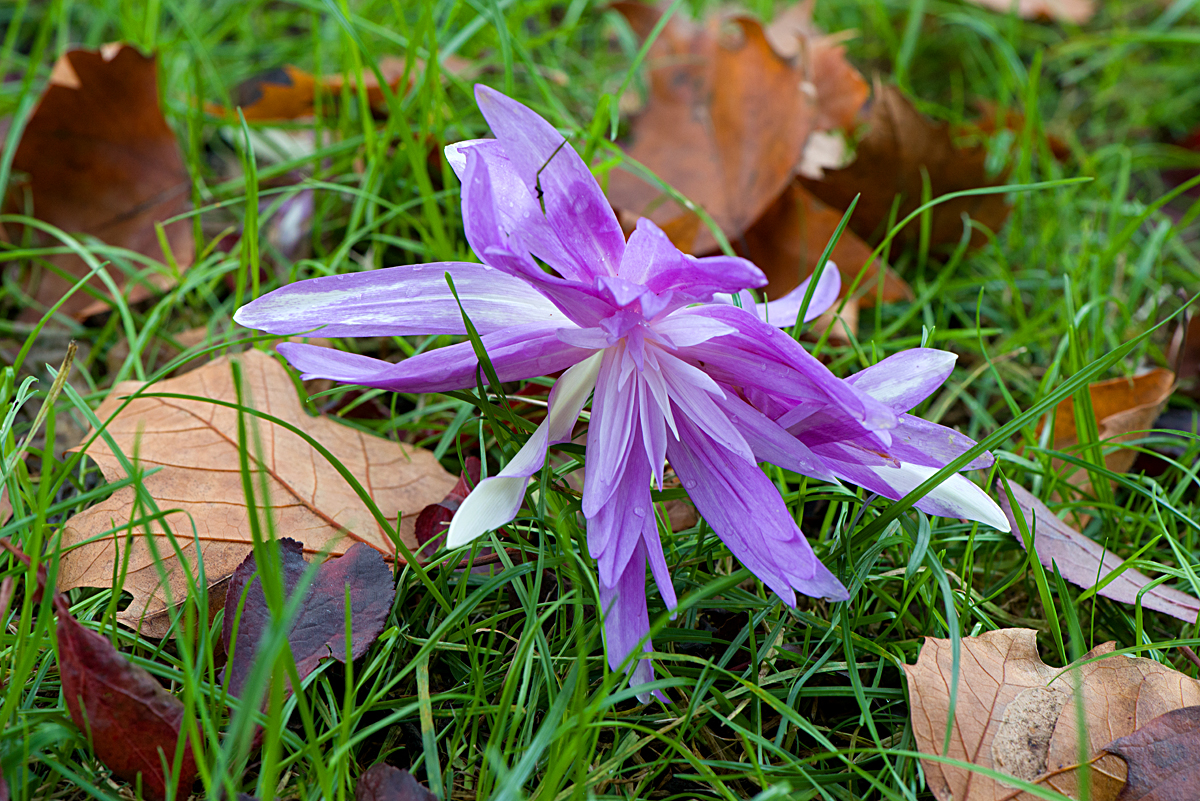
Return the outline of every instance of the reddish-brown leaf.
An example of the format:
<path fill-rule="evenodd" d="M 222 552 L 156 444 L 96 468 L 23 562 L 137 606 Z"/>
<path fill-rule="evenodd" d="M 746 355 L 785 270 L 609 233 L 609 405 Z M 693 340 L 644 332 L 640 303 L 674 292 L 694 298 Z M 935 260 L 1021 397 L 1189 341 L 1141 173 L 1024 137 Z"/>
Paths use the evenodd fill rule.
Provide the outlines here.
<path fill-rule="evenodd" d="M 1200 706 L 1189 706 L 1166 713 L 1154 719 L 1130 735 L 1117 739 L 1103 749 L 1120 757 L 1128 764 L 1128 779 L 1116 801 L 1194 801 L 1200 794 Z"/>
<path fill-rule="evenodd" d="M 80 625 L 71 613 L 66 597 L 56 592 L 52 601 L 57 615 L 58 666 L 64 699 L 75 725 L 85 733 L 96 756 L 118 777 L 132 784 L 137 782 L 140 773 L 144 796 L 151 799 L 166 798 L 168 777 L 163 770 L 163 762 L 173 767 L 183 725 L 184 705 L 168 692 L 145 670 L 133 664 L 115 648 L 108 639 Z M 176 797 L 186 796 L 197 772 L 190 745 L 184 744 L 176 788 Z M 47 575 L 43 561 L 38 572 L 35 602 L 46 589 Z M 28 566 L 32 561 L 6 538 L 0 544 Z"/>
<path fill-rule="evenodd" d="M 1090 588 L 1107 577 L 1123 563 L 1121 558 L 1062 521 L 1042 502 L 1022 487 L 1012 484 L 1010 488 L 1029 529 L 1033 531 L 1034 548 L 1040 562 L 1048 568 L 1055 564 L 1064 579 L 1084 588 Z M 1200 610 L 1200 600 L 1178 590 L 1160 585 L 1142 594 L 1141 602 L 1144 607 L 1170 615 L 1189 623 L 1194 623 Z M 1137 601 L 1138 593 L 1152 580 L 1133 568 L 1125 568 L 1097 593 L 1116 601 L 1132 605 Z M 1016 515 L 1002 486 L 997 483 L 997 491 L 1002 509 L 1010 521 L 1013 533 L 1024 547 Z"/>
<path fill-rule="evenodd" d="M 155 59 L 124 45 L 110 45 L 98 51 L 69 50 L 54 67 L 51 81 L 26 128 L 12 160 L 14 168 L 28 174 L 33 216 L 72 234 L 87 234 L 162 262 L 166 261 L 154 225 L 188 210 L 191 183 L 173 132 L 159 108 Z M 182 219 L 165 227 L 174 260 L 182 270 L 191 264 L 194 248 L 191 221 Z M 50 271 L 36 270 L 41 276 L 30 290 L 38 302 L 48 306 L 59 300 L 72 284 Z M 144 299 L 173 281 L 165 272 L 146 273 L 125 292 L 130 302 Z M 84 318 L 109 306 L 79 290 L 62 308 L 62 312 Z M 89 271 L 82 259 L 74 255 L 49 256 L 49 261 L 73 276 L 82 278 Z M 127 284 L 124 271 L 108 268 L 118 287 Z M 18 209 L 24 211 L 24 201 L 10 196 Z M 93 278 L 88 285 L 103 290 L 100 280 Z"/>
<path fill-rule="evenodd" d="M 708 212 L 727 237 L 737 239 L 777 197 L 789 181 L 815 119 L 814 103 L 801 87 L 806 75 L 803 67 L 774 53 L 760 24 L 748 18 L 736 18 L 724 27 L 716 16 L 695 29 L 674 17 L 652 47 L 649 58 L 651 94 L 646 110 L 634 120 L 628 154 Z M 679 247 L 697 254 L 715 249 L 716 242 L 706 228 L 685 222 L 690 215 L 656 188 L 622 169 L 609 175 L 608 196 L 613 205 L 629 217 L 647 216 L 665 228 Z M 620 2 L 615 6 L 624 12 L 632 5 L 639 19 L 647 15 L 646 7 Z M 692 234 L 688 242 L 680 234 Z"/>
<path fill-rule="evenodd" d="M 931 122 L 895 87 L 879 87 L 867 118 L 869 130 L 858 144 L 854 161 L 844 169 L 828 170 L 820 181 L 801 177 L 803 184 L 817 197 L 837 209 L 846 209 L 857 194 L 861 196 L 849 226 L 867 241 L 877 241 L 883 234 L 896 196 L 900 198 L 897 222 L 921 205 L 924 176 L 928 176 L 932 199 L 956 191 L 996 185 L 1001 182 L 988 178 L 985 169 L 986 150 L 982 147 L 958 148 L 952 140 L 948 125 Z M 1006 220 L 1010 209 L 1001 193 L 958 198 L 935 206 L 931 212 L 931 244 L 956 243 L 963 233 L 962 213 L 996 231 Z M 914 220 L 898 236 L 903 241 L 915 241 L 920 229 Z M 971 241 L 979 245 L 986 239 L 976 231 Z"/>
<path fill-rule="evenodd" d="M 345 662 L 345 590 L 350 587 L 351 619 L 350 653 L 353 659 L 362 656 L 383 630 L 395 596 L 392 574 L 379 552 L 359 542 L 348 549 L 344 555 L 321 564 L 301 603 L 301 607 L 289 634 L 289 641 L 299 677 L 303 679 L 317 667 L 321 659 L 329 657 Z M 255 556 L 252 552 L 233 573 L 226 593 L 223 638 L 230 656 L 227 666 L 230 692 L 237 697 L 253 666 L 258 642 L 273 619 L 257 571 Z M 295 540 L 286 537 L 278 542 L 283 586 L 290 599 L 308 566 L 303 557 L 303 546 Z M 236 642 L 231 644 L 235 619 L 238 624 Z"/>
<path fill-rule="evenodd" d="M 468 457 L 464 463 L 464 469 L 458 481 L 442 501 L 426 506 L 418 516 L 415 525 L 415 535 L 423 557 L 427 558 L 441 549 L 445 536 L 445 532 L 455 512 L 480 480 L 482 465 L 478 457 Z M 436 539 L 435 543 L 426 547 L 429 542 Z"/>
<path fill-rule="evenodd" d="M 370 768 L 362 774 L 355 788 L 355 801 L 434 801 L 435 797 L 432 793 L 413 778 L 409 772 L 380 762 Z"/>
<path fill-rule="evenodd" d="M 974 4 L 991 9 L 999 13 L 1010 13 L 1015 9 L 1017 15 L 1025 19 L 1057 21 L 1081 25 L 1090 20 L 1095 13 L 1095 0 L 969 0 Z"/>
<path fill-rule="evenodd" d="M 763 270 L 769 281 L 768 292 L 771 297 L 779 297 L 796 287 L 800 281 L 810 275 L 844 214 L 824 204 L 796 182 L 792 182 L 746 233 L 742 242 L 743 255 Z M 842 274 L 842 296 L 846 296 L 859 273 L 871 257 L 872 249 L 850 230 L 846 229 L 829 257 Z M 909 285 L 891 270 L 884 271 L 882 300 L 886 303 L 911 300 L 913 296 Z M 880 261 L 876 259 L 867 270 L 857 292 L 863 305 L 873 305 L 877 299 Z"/>

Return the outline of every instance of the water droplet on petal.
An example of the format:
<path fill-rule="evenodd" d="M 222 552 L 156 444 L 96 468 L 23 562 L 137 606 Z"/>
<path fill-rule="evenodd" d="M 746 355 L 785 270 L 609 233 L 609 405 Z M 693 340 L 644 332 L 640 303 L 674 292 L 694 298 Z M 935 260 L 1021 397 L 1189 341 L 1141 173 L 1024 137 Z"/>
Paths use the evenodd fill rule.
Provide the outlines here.
<path fill-rule="evenodd" d="M 644 507 L 635 507 L 633 510 L 634 515 L 640 517 L 645 517 L 646 513 Z"/>
<path fill-rule="evenodd" d="M 693 489 L 697 486 L 698 482 L 693 479 L 684 481 L 684 487 L 689 490 Z"/>

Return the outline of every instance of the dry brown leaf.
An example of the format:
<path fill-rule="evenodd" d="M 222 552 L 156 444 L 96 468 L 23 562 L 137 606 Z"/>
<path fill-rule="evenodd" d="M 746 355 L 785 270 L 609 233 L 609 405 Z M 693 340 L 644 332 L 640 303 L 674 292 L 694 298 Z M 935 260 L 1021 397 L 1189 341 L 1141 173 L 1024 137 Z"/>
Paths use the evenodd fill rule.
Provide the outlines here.
<path fill-rule="evenodd" d="M 1111 642 L 1093 650 L 1073 669 L 1059 670 L 1043 664 L 1037 652 L 1034 629 L 1004 629 L 962 639 L 958 687 L 949 750 L 945 755 L 1027 780 L 1040 782 L 1068 796 L 1077 798 L 1079 749 L 1075 687 L 1083 701 L 1089 758 L 1100 757 L 1090 764 L 1091 801 L 1114 801 L 1125 782 L 1126 765 L 1119 757 L 1102 753 L 1105 745 L 1173 709 L 1200 704 L 1200 682 L 1149 659 L 1113 655 L 1090 663 L 1086 660 L 1113 652 Z M 914 732 L 920 751 L 941 755 L 949 713 L 949 694 L 954 671 L 950 640 L 927 637 L 916 664 L 906 668 Z M 928 787 L 940 801 L 1032 801 L 1033 797 L 971 770 L 922 759 Z"/>
<path fill-rule="evenodd" d="M 879 87 L 867 117 L 868 131 L 858 145 L 854 161 L 843 169 L 826 171 L 823 180 L 799 179 L 815 196 L 837 209 L 845 209 L 862 193 L 849 227 L 869 242 L 882 238 L 896 195 L 901 197 L 897 218 L 898 222 L 921 205 L 923 178 L 927 173 L 933 199 L 960 190 L 997 185 L 1001 182 L 987 178 L 985 168 L 986 150 L 981 147 L 959 148 L 953 143 L 948 125 L 935 123 L 923 116 L 896 87 Z M 1010 209 L 1001 193 L 959 198 L 936 205 L 931 211 L 931 245 L 959 242 L 963 230 L 962 213 L 996 231 L 1006 220 Z M 915 241 L 920 229 L 914 220 L 897 235 L 902 242 Z M 979 245 L 986 239 L 976 231 L 971 241 Z"/>
<path fill-rule="evenodd" d="M 1047 568 L 1056 565 L 1064 579 L 1085 588 L 1094 586 L 1120 566 L 1124 560 L 1062 521 L 1043 503 L 1022 487 L 1012 484 L 1010 488 L 1029 529 L 1033 531 L 1034 547 L 1040 562 Z M 1195 623 L 1200 609 L 1200 600 L 1178 590 L 1160 585 L 1142 594 L 1141 602 L 1144 607 L 1167 614 L 1189 623 Z M 1102 596 L 1131 605 L 1136 603 L 1138 594 L 1152 580 L 1135 569 L 1127 568 L 1097 592 Z M 1000 504 L 1011 524 L 1011 531 L 1024 548 L 1024 543 L 1015 513 L 1002 486 L 996 484 Z"/>
<path fill-rule="evenodd" d="M 781 297 L 810 275 L 841 220 L 843 215 L 815 198 L 797 182 L 792 182 L 783 193 L 745 234 L 742 254 L 763 270 L 769 280 L 768 292 L 771 297 Z M 842 274 L 842 298 L 846 295 L 861 270 L 871 257 L 872 249 L 850 230 L 846 229 L 829 257 Z M 913 294 L 907 283 L 889 268 L 884 272 L 882 301 L 886 303 L 912 300 Z M 866 272 L 857 292 L 863 306 L 874 306 L 877 297 L 879 269 L 877 258 Z"/>
<path fill-rule="evenodd" d="M 72 234 L 88 234 L 159 261 L 166 261 L 154 225 L 189 210 L 191 182 L 173 132 L 159 108 L 155 58 L 144 56 L 131 46 L 111 45 L 98 51 L 71 50 L 56 63 L 50 83 L 26 127 L 13 159 L 13 168 L 28 174 L 33 216 Z M 182 270 L 192 263 L 194 247 L 191 221 L 182 219 L 165 227 L 175 262 Z M 48 306 L 59 300 L 72 284 L 50 271 L 38 269 L 40 280 L 28 289 L 39 303 Z M 84 318 L 109 307 L 80 290 L 62 306 L 63 313 Z M 167 275 L 156 273 L 126 291 L 130 302 L 141 300 L 172 283 Z M 83 277 L 89 270 L 76 255 L 59 255 L 47 259 L 72 276 Z M 127 282 L 121 269 L 108 269 L 119 288 Z M 10 198 L 23 211 L 25 202 L 18 195 Z M 94 277 L 88 286 L 104 289 L 100 281 Z M 46 236 L 46 243 L 60 244 Z"/>
<path fill-rule="evenodd" d="M 1191 312 L 1186 322 L 1178 327 L 1173 337 L 1167 361 L 1175 367 L 1179 384 L 1178 391 L 1194 398 L 1200 398 L 1200 308 Z"/>
<path fill-rule="evenodd" d="M 143 482 L 162 510 L 175 510 L 164 518 L 194 570 L 193 521 L 210 586 L 225 581 L 251 550 L 251 537 L 238 463 L 237 412 L 199 400 L 140 398 L 130 403 L 106 428 L 127 456 L 137 452 L 142 468 L 163 467 Z M 241 361 L 247 394 L 255 408 L 302 428 L 331 451 L 356 477 L 388 518 L 402 514 L 400 536 L 409 548 L 417 547 L 412 522 L 425 505 L 440 500 L 456 482 L 427 451 L 356 432 L 329 419 L 305 414 L 288 373 L 275 359 L 256 350 L 233 357 L 222 357 L 194 371 L 153 385 L 150 392 L 173 393 L 236 402 L 230 361 Z M 359 497 L 328 462 L 299 437 L 267 421 L 258 420 L 277 534 L 299 540 L 307 553 L 341 554 L 356 541 L 365 542 L 391 557 L 396 550 Z M 134 501 L 134 488 L 126 488 L 70 519 L 63 530 L 59 588 L 112 585 L 114 564 L 129 559 L 124 589 L 134 595 L 130 606 L 116 616 L 124 623 L 137 628 L 149 636 L 163 636 L 170 624 L 167 603 L 147 537 L 135 536 L 126 554 L 124 526 L 130 522 Z M 187 591 L 186 577 L 160 524 L 152 523 L 153 542 L 165 561 L 171 598 L 178 602 Z M 85 450 L 110 481 L 126 476 L 118 460 L 100 437 Z M 140 384 L 127 382 L 117 385 L 95 413 L 105 421 Z M 135 530 L 142 535 L 146 525 L 137 523 Z"/>
<path fill-rule="evenodd" d="M 1098 439 L 1106 446 L 1139 438 L 1141 432 L 1150 429 L 1170 395 L 1175 383 L 1175 374 L 1169 370 L 1159 368 L 1132 378 L 1117 378 L 1089 384 L 1089 392 L 1098 430 Z M 1059 403 L 1055 410 L 1053 446 L 1055 450 L 1067 450 L 1078 443 L 1073 397 L 1068 397 Z M 1120 447 L 1105 455 L 1105 465 L 1114 473 L 1122 473 L 1129 470 L 1137 456 L 1137 451 Z M 1087 481 L 1087 472 L 1077 471 L 1070 479 L 1072 484 L 1083 487 Z"/>
<path fill-rule="evenodd" d="M 1070 23 L 1080 25 L 1090 20 L 1095 14 L 1094 0 L 969 0 L 974 4 L 1003 13 L 1011 13 L 1015 9 L 1018 16 L 1025 19 L 1039 19 Z"/>
<path fill-rule="evenodd" d="M 699 27 L 673 17 L 652 47 L 649 56 L 651 96 L 645 111 L 634 120 L 628 154 L 705 210 L 729 239 L 737 239 L 769 206 L 789 182 L 815 118 L 815 105 L 803 90 L 804 68 L 774 53 L 759 23 L 743 16 L 723 27 L 718 16 Z M 711 252 L 717 245 L 707 227 L 678 220 L 692 216 L 656 188 L 626 171 L 615 170 L 609 175 L 608 196 L 614 206 L 632 215 L 649 217 L 669 232 L 677 246 L 694 253 Z M 644 27 L 642 20 L 659 13 L 640 4 L 621 2 L 614 7 L 632 16 L 635 30 Z M 692 233 L 690 238 L 679 237 L 679 224 Z"/>

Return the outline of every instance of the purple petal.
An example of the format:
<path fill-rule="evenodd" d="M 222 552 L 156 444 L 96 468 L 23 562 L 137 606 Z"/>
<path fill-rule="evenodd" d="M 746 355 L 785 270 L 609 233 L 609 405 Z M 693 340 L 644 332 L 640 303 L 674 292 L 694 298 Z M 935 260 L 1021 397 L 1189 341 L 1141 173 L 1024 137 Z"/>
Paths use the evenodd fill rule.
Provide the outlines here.
<path fill-rule="evenodd" d="M 912 415 L 901 414 L 899 426 L 891 431 L 892 442 L 887 452 L 902 462 L 942 468 L 974 446 L 976 442 L 953 429 L 933 423 Z M 962 467 L 962 470 L 988 469 L 996 462 L 991 454 L 986 452 Z"/>
<path fill-rule="evenodd" d="M 722 322 L 695 315 L 672 314 L 653 324 L 653 329 L 656 334 L 665 338 L 674 348 L 690 347 L 727 334 L 736 333 L 736 329 Z"/>
<path fill-rule="evenodd" d="M 926 348 L 914 348 L 897 353 L 847 378 L 846 382 L 884 403 L 898 413 L 905 412 L 919 404 L 943 384 L 952 372 L 957 358 L 955 354 L 939 350 Z"/>
<path fill-rule="evenodd" d="M 560 133 L 532 110 L 488 87 L 476 85 L 476 99 L 480 109 L 498 139 L 522 186 L 525 198 L 533 199 L 536 210 L 520 229 L 533 251 L 566 278 L 588 282 L 601 275 L 616 275 L 625 246 L 625 240 L 616 216 L 588 167 Z M 540 253 L 532 244 L 535 237 L 539 242 L 555 240 L 554 252 Z M 540 204 L 536 195 L 539 185 L 542 193 Z"/>
<path fill-rule="evenodd" d="M 795 325 L 805 294 L 811 281 L 811 276 L 790 292 L 777 300 L 755 304 L 759 317 L 775 327 L 791 327 Z M 831 263 L 827 263 L 823 270 L 805 313 L 804 322 L 811 322 L 829 309 L 837 300 L 841 285 L 840 271 Z"/>
<path fill-rule="evenodd" d="M 623 571 L 612 585 L 600 584 L 599 598 L 604 617 L 608 661 L 611 669 L 617 670 L 628 655 L 634 652 L 642 638 L 648 634 L 650 629 L 645 589 L 646 559 L 645 548 L 639 540 L 638 546 Z M 651 660 L 641 659 L 634 662 L 629 685 L 636 687 L 653 681 L 654 673 Z M 642 647 L 642 652 L 649 653 L 654 649 L 648 637 Z M 646 703 L 649 699 L 649 694 L 639 694 L 639 699 Z"/>
<path fill-rule="evenodd" d="M 676 409 L 684 414 L 724 448 L 749 462 L 754 462 L 753 452 L 737 428 L 715 401 L 714 397 L 723 394 L 723 390 L 703 371 L 667 353 L 659 352 L 656 357 L 661 373 L 669 388 L 669 396 Z"/>
<path fill-rule="evenodd" d="M 588 516 L 589 551 L 596 560 L 600 582 L 611 586 L 625 570 L 627 563 L 641 539 L 648 520 L 654 522 L 655 515 L 650 492 L 651 471 L 643 453 L 640 432 L 635 432 L 634 441 L 630 443 L 630 453 L 623 471 L 608 501 L 593 515 Z M 585 480 L 585 488 L 593 478 L 590 463 Z"/>
<path fill-rule="evenodd" d="M 637 394 L 631 384 L 621 384 L 620 377 L 623 348 L 605 350 L 593 400 L 586 447 L 587 464 L 582 503 L 583 514 L 590 519 L 609 501 L 620 482 L 630 456 L 635 430 L 635 420 Z M 643 454 L 639 453 L 636 458 L 640 461 Z M 649 480 L 647 476 L 646 489 L 648 493 Z"/>
<path fill-rule="evenodd" d="M 678 311 L 675 316 L 693 315 L 705 317 L 725 323 L 737 329 L 736 333 L 678 351 L 678 355 L 694 363 L 703 363 L 705 372 L 721 383 L 779 398 L 789 408 L 799 408 L 805 412 L 805 403 L 836 406 L 861 425 L 865 431 L 877 431 L 895 427 L 898 418 L 889 407 L 835 376 L 789 335 L 763 322 L 750 312 L 729 305 L 711 304 Z"/>
<path fill-rule="evenodd" d="M 292 334 L 319 328 L 322 336 L 339 337 L 466 334 L 460 309 L 448 286 L 445 274 L 450 273 L 465 311 L 481 335 L 517 325 L 554 322 L 573 328 L 564 315 L 526 282 L 484 265 L 455 262 L 445 262 L 389 268 L 365 272 L 315 278 L 286 285 L 238 309 L 233 318 L 241 325 L 275 334 Z"/>
<path fill-rule="evenodd" d="M 667 435 L 667 427 L 665 417 L 646 382 L 639 376 L 637 383 L 639 413 L 643 446 L 657 487 L 661 490 L 664 485 L 664 471 Z"/>
<path fill-rule="evenodd" d="M 291 364 L 302 372 L 305 378 L 321 378 L 406 393 L 438 392 L 475 387 L 479 363 L 470 342 L 463 342 L 412 357 L 395 364 L 347 352 L 297 343 L 282 343 L 277 348 Z M 545 375 L 565 369 L 589 356 L 592 352 L 565 344 L 557 338 L 558 327 L 542 325 L 517 326 L 480 337 L 501 383 Z"/>
<path fill-rule="evenodd" d="M 736 257 L 718 256 L 698 258 L 683 254 L 682 262 L 659 270 L 646 281 L 646 286 L 655 292 L 660 293 L 673 290 L 692 302 L 708 301 L 715 295 L 721 293 L 733 294 L 747 288 L 756 288 L 766 285 L 767 279 L 760 269 L 747 260 Z"/>
<path fill-rule="evenodd" d="M 807 476 L 837 483 L 837 477 L 823 459 L 761 412 L 743 401 L 731 392 L 727 392 L 724 397 L 714 399 L 752 448 L 754 461 L 765 461 Z"/>
<path fill-rule="evenodd" d="M 652 276 L 664 271 L 681 269 L 685 263 L 683 255 L 660 228 L 647 218 L 639 218 L 625 248 L 618 272 L 619 277 L 639 285 L 646 285 Z"/>
<path fill-rule="evenodd" d="M 473 140 L 465 140 L 448 145 L 444 149 L 445 157 L 458 178 L 462 180 L 465 173 L 467 161 L 466 150 L 486 142 L 495 141 L 487 139 L 475 139 Z"/>
<path fill-rule="evenodd" d="M 844 600 L 849 597 L 844 588 L 824 570 L 796 525 L 774 485 L 755 464 L 743 460 L 721 447 L 687 419 L 679 416 L 680 439 L 668 442 L 668 457 L 701 514 L 739 560 L 789 605 L 795 605 L 794 588 L 804 592 L 815 590 L 834 600 Z"/>
<path fill-rule="evenodd" d="M 664 603 L 669 610 L 674 610 L 677 605 L 677 599 L 666 561 L 658 531 L 658 527 L 655 519 L 652 515 L 647 518 L 646 527 L 643 532 L 642 542 L 645 548 L 651 571 Z"/>

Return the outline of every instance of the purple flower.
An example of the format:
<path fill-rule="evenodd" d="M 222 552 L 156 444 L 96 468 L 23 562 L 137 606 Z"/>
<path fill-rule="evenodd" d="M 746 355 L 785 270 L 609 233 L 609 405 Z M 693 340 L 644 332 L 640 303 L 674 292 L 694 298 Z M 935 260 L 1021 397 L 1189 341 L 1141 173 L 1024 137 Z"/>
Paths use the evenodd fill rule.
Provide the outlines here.
<path fill-rule="evenodd" d="M 830 482 L 842 477 L 895 498 L 938 459 L 970 442 L 963 437 L 908 455 L 949 430 L 901 414 L 945 380 L 948 354 L 927 350 L 900 354 L 847 380 L 840 380 L 776 325 L 794 324 L 805 286 L 775 302 L 739 309 L 724 297 L 766 284 L 762 271 L 743 259 L 723 256 L 696 258 L 682 253 L 647 219 L 640 220 L 628 241 L 586 164 L 555 129 L 531 110 L 487 87 L 476 87 L 476 100 L 497 138 L 464 142 L 447 148 L 447 157 L 461 180 L 463 219 L 468 242 L 484 264 L 445 262 L 312 279 L 276 290 L 237 311 L 238 323 L 282 335 L 313 329 L 331 337 L 465 333 L 460 311 L 444 277 L 448 273 L 501 381 L 526 379 L 565 369 L 550 393 L 547 417 L 500 473 L 481 482 L 455 514 L 446 539 L 457 547 L 515 518 L 530 477 L 543 467 L 548 446 L 570 440 L 575 422 L 592 396 L 582 508 L 587 524 L 589 552 L 597 561 L 610 664 L 616 667 L 639 645 L 649 652 L 645 581 L 647 564 L 669 609 L 676 603 L 651 500 L 652 484 L 661 488 L 668 459 L 704 518 L 740 561 L 791 606 L 796 592 L 840 601 L 849 597 L 844 587 L 817 559 L 775 487 L 757 464 L 764 461 Z M 306 377 L 319 377 L 401 392 L 434 392 L 474 387 L 479 364 L 469 341 L 393 363 L 293 342 L 278 348 Z M 921 504 L 1007 528 L 1007 521 L 987 495 L 964 478 L 936 501 L 929 495 Z M 827 307 L 837 296 L 837 272 L 829 267 L 815 289 L 808 318 Z M 652 666 L 643 658 L 634 667 L 633 685 L 652 680 Z"/>

